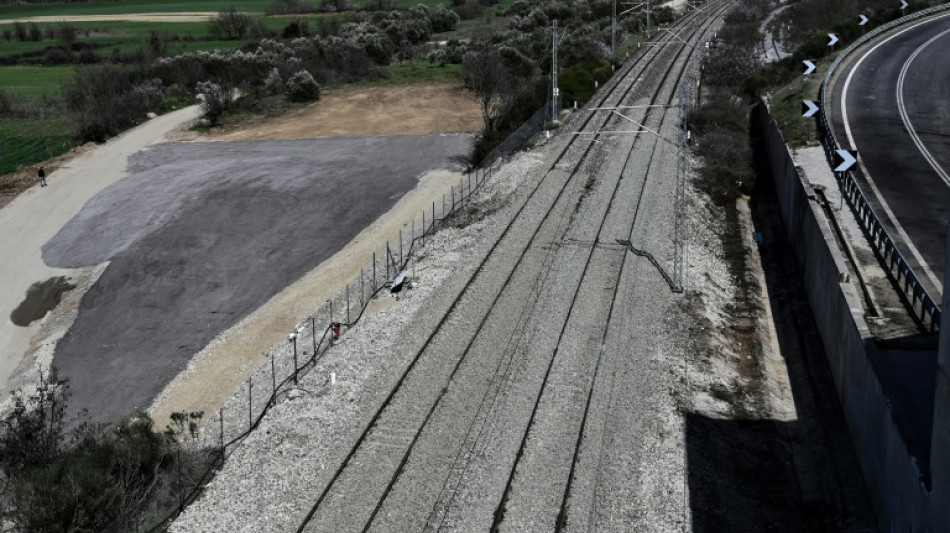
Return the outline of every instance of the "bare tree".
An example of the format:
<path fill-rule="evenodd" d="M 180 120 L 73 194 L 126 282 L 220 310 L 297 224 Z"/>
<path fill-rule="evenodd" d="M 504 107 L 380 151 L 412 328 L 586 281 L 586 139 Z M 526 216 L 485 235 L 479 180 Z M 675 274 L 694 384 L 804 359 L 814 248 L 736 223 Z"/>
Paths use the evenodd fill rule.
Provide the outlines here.
<path fill-rule="evenodd" d="M 494 132 L 500 118 L 504 116 L 514 99 L 513 97 L 517 90 L 517 79 L 510 71 L 498 50 L 486 43 L 467 53 L 463 56 L 462 71 L 464 85 L 475 93 L 479 101 L 486 133 Z"/>
<path fill-rule="evenodd" d="M 233 7 L 228 7 L 220 10 L 215 18 L 209 22 L 208 31 L 215 39 L 224 40 L 233 40 L 242 39 L 248 36 L 252 31 L 254 26 L 254 22 L 248 15 L 239 12 Z"/>

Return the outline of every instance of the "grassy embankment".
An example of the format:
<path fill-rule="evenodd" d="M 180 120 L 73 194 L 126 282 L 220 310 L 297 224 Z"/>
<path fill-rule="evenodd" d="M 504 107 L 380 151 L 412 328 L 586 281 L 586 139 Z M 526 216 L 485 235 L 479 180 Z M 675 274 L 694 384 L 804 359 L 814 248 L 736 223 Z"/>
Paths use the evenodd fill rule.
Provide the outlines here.
<path fill-rule="evenodd" d="M 67 151 L 71 145 L 69 122 L 59 112 L 30 117 L 11 116 L 0 119 L 0 175 L 16 171 L 20 165 L 27 165 L 53 157 Z M 61 83 L 72 76 L 73 67 L 11 67 L 0 69 L 0 87 L 16 99 L 20 105 L 41 107 L 43 97 L 54 96 L 58 91 Z"/>

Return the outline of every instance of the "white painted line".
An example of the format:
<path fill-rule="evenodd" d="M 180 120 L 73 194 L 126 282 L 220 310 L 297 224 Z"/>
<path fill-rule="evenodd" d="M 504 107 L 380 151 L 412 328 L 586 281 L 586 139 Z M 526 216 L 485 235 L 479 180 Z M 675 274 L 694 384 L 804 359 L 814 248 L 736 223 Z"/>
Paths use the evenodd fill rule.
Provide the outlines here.
<path fill-rule="evenodd" d="M 873 192 L 880 202 L 882 207 L 911 254 L 917 261 L 930 281 L 942 295 L 943 291 L 942 281 L 937 277 L 922 256 L 890 208 L 863 162 L 863 158 L 859 158 L 858 163 Z M 853 136 L 848 118 L 847 103 L 847 98 L 850 85 L 855 72 L 869 55 L 891 40 L 924 24 L 928 24 L 940 19 L 950 17 L 950 12 L 933 18 L 918 22 L 886 38 L 864 53 L 858 61 L 851 67 L 842 90 L 841 103 L 842 120 L 850 147 L 856 149 Z M 944 268 L 950 268 L 949 264 Z"/>
<path fill-rule="evenodd" d="M 907 73 L 912 64 L 920 53 L 938 39 L 950 33 L 950 28 L 933 37 L 916 49 L 903 66 L 899 76 L 897 88 L 897 99 L 899 111 L 902 119 L 907 130 L 918 149 L 933 169 L 942 179 L 950 187 L 950 177 L 934 158 L 927 148 L 926 148 L 912 124 L 906 109 L 904 94 L 904 86 Z"/>

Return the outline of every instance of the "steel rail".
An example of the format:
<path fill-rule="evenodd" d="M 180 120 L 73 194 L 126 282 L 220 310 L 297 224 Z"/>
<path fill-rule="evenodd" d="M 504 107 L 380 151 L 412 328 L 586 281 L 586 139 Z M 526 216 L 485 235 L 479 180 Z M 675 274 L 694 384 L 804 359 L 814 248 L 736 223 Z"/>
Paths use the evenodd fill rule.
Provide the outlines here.
<path fill-rule="evenodd" d="M 516 220 L 570 149 L 580 144 L 573 138 L 560 152 L 543 177 L 535 186 L 524 203 L 518 210 L 464 286 L 404 371 L 371 419 L 313 505 L 297 531 L 303 531 L 364 442 L 411 372 L 447 319 L 452 316 L 458 304 L 471 286 L 494 251 L 509 233 Z M 518 264 L 520 263 L 537 234 L 567 188 L 577 177 L 580 169 L 595 144 L 595 139 L 588 139 L 579 163 L 575 167 L 567 181 L 561 187 L 555 200 L 543 219 L 536 227 L 528 244 L 522 251 Z M 643 60 L 651 60 L 660 53 L 649 54 L 649 49 L 645 54 L 639 55 L 621 76 L 615 77 L 611 82 L 606 93 L 600 100 L 599 105 L 603 105 L 614 93 L 620 85 Z M 481 322 L 483 324 L 500 296 L 510 281 L 517 268 L 517 263 L 508 276 Z M 592 122 L 593 114 L 583 120 L 584 129 Z M 611 121 L 611 117 L 606 117 L 600 127 L 602 128 Z M 464 354 L 453 370 L 453 376 L 464 358 Z M 633 83 L 623 91 L 623 97 L 632 89 Z M 392 481 L 386 491 L 392 487 Z"/>

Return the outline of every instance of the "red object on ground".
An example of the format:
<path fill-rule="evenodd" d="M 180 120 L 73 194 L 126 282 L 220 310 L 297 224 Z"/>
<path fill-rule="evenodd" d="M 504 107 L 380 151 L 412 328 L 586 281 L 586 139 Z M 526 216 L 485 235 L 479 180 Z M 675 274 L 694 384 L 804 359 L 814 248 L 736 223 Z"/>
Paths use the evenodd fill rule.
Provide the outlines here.
<path fill-rule="evenodd" d="M 331 326 L 334 341 L 335 340 L 339 340 L 341 332 L 341 324 L 339 323 L 333 323 Z"/>

